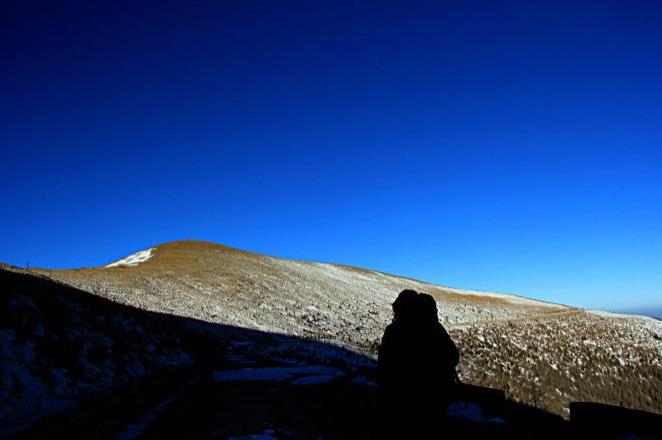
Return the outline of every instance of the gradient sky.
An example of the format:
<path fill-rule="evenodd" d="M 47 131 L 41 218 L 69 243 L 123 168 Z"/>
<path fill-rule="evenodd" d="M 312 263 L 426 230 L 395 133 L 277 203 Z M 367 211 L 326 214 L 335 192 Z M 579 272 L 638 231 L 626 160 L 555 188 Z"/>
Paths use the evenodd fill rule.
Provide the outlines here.
<path fill-rule="evenodd" d="M 476 1 L 425 2 L 341 1 L 275 2 L 224 1 L 56 2 L 3 1 L 0 6 L 0 183 L 2 190 L 0 260 L 13 264 L 62 268 L 101 265 L 147 246 L 184 238 L 203 239 L 276 256 L 357 265 L 452 286 L 510 292 L 574 305 L 612 309 L 662 304 L 662 1 Z"/>

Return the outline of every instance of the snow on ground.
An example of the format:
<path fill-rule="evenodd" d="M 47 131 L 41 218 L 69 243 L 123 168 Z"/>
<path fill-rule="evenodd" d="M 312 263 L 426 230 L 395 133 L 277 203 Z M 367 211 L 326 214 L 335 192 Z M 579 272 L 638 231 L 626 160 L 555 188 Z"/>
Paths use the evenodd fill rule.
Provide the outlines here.
<path fill-rule="evenodd" d="M 521 296 L 510 294 L 493 292 L 470 290 L 465 289 L 447 288 L 451 292 L 464 295 L 497 298 L 508 302 L 514 304 L 527 305 L 532 306 L 557 308 L 563 305 L 544 301 L 526 298 Z"/>
<path fill-rule="evenodd" d="M 616 313 L 599 310 L 586 310 L 587 314 L 606 319 L 611 319 L 617 325 L 622 325 L 638 327 L 646 330 L 652 334 L 654 340 L 658 341 L 662 340 L 662 321 L 648 316 L 623 314 Z M 662 347 L 660 347 L 660 351 L 662 351 Z"/>
<path fill-rule="evenodd" d="M 105 266 L 107 268 L 125 266 L 135 266 L 148 260 L 153 257 L 156 248 L 150 248 L 148 249 L 142 250 Z"/>
<path fill-rule="evenodd" d="M 306 376 L 310 380 L 314 378 L 319 381 L 320 377 L 336 378 L 345 375 L 340 369 L 318 365 L 309 365 L 311 366 L 288 367 L 247 368 L 214 372 L 213 376 L 213 380 L 217 382 L 258 381 L 265 381 L 280 382 L 288 380 L 296 376 Z M 301 382 L 297 385 L 309 384 Z"/>
<path fill-rule="evenodd" d="M 260 434 L 256 434 L 239 437 L 230 437 L 229 440 L 277 440 L 279 437 L 276 436 L 276 432 L 272 429 L 267 429 Z"/>
<path fill-rule="evenodd" d="M 634 319 L 640 319 L 650 321 L 656 323 L 661 323 L 657 319 L 646 316 L 640 315 L 624 314 L 611 312 L 600 310 L 588 310 L 587 308 L 586 312 L 598 316 L 608 318 Z"/>
<path fill-rule="evenodd" d="M 493 423 L 500 424 L 505 423 L 505 420 L 496 417 L 488 419 L 484 417 L 482 410 L 478 405 L 472 403 L 461 401 L 452 402 L 448 407 L 448 415 L 451 417 L 464 419 L 480 423 Z"/>
<path fill-rule="evenodd" d="M 531 320 L 518 323 L 497 323 L 467 327 L 450 333 L 464 357 L 458 371 L 463 381 L 493 388 L 507 389 L 508 397 L 533 404 L 543 409 L 567 417 L 569 413 L 568 404 L 573 401 L 598 401 L 659 413 L 659 400 L 654 400 L 660 389 L 659 375 L 662 364 L 662 326 L 652 320 L 632 318 L 605 317 L 580 311 L 560 316 L 553 320 Z M 533 403 L 531 397 L 535 391 L 537 398 Z"/>

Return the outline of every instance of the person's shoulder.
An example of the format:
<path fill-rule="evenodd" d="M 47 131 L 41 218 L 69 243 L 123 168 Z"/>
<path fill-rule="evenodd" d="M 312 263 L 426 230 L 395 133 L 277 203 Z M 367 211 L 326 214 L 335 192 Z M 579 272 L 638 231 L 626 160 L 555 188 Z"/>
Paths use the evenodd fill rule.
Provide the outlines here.
<path fill-rule="evenodd" d="M 444 335 L 448 335 L 448 333 L 445 327 L 439 322 L 438 322 L 434 324 L 434 329 L 437 334 Z"/>
<path fill-rule="evenodd" d="M 393 322 L 388 325 L 385 328 L 383 337 L 386 338 L 391 337 L 396 335 L 400 332 L 400 328 L 397 324 Z"/>
<path fill-rule="evenodd" d="M 393 323 L 388 324 L 385 329 L 384 332 L 385 334 L 394 332 L 395 330 L 396 332 L 396 324 L 392 322 Z"/>

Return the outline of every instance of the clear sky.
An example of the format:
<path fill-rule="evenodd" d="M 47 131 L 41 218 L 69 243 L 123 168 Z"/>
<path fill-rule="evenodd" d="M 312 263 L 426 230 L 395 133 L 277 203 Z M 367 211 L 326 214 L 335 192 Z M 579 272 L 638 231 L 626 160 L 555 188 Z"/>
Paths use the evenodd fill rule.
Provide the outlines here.
<path fill-rule="evenodd" d="M 595 1 L 519 1 L 349 2 L 312 0 L 307 2 L 239 1 L 41 2 L 3 1 L 0 6 L 0 186 L 0 262 L 60 268 L 101 265 L 144 247 L 184 238 L 203 239 L 276 256 L 357 265 L 452 286 L 510 292 L 574 305 L 614 309 L 662 304 L 662 2 L 653 0 Z"/>

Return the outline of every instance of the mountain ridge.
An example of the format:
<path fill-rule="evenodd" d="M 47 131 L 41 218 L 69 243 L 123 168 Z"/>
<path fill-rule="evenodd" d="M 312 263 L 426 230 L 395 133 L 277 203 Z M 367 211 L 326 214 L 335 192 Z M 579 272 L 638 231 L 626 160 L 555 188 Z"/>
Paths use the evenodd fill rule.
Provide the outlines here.
<path fill-rule="evenodd" d="M 561 306 L 567 306 L 567 305 L 539 299 L 511 292 L 499 292 L 468 288 L 463 288 L 445 285 L 441 285 L 426 281 L 410 276 L 408 276 L 342 263 L 324 261 L 300 260 L 302 259 L 283 257 L 250 251 L 226 245 L 204 240 L 188 239 L 176 240 L 166 242 L 141 249 L 120 259 L 101 267 L 108 268 L 112 264 L 137 254 L 146 250 L 172 246 L 187 245 L 187 244 L 222 248 L 229 251 L 243 253 L 251 255 L 272 258 L 299 263 L 303 263 L 329 265 L 349 270 L 353 270 L 361 272 L 371 272 L 393 277 L 404 279 L 420 283 L 424 283 L 454 291 L 470 294 L 491 294 L 502 295 L 521 298 Z"/>

